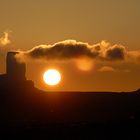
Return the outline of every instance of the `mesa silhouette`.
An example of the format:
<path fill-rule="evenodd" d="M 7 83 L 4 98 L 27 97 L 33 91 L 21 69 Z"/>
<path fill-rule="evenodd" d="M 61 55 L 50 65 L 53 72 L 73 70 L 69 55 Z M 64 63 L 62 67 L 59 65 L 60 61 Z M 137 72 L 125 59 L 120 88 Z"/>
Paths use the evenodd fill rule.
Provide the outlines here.
<path fill-rule="evenodd" d="M 85 122 L 102 122 L 118 120 L 125 120 L 133 118 L 139 118 L 137 114 L 139 114 L 140 110 L 140 104 L 139 100 L 140 98 L 140 90 L 135 91 L 126 93 L 124 92 L 119 93 L 111 92 L 48 92 L 42 91 L 34 87 L 33 81 L 27 80 L 25 75 L 26 73 L 26 66 L 24 62 L 20 63 L 16 61 L 15 55 L 19 52 L 8 52 L 6 60 L 7 61 L 6 66 L 6 74 L 0 75 L 0 121 L 3 122 L 18 122 L 18 121 L 22 122 L 26 121 L 33 122 L 33 121 L 37 122 L 54 123 L 58 122 L 59 123 Z"/>

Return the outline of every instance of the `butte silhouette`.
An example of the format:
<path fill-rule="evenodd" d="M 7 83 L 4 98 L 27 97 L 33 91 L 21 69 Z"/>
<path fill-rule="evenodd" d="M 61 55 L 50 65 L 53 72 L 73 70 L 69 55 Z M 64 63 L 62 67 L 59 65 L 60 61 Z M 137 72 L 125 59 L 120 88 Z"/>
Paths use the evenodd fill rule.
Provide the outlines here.
<path fill-rule="evenodd" d="M 16 54 L 18 54 L 18 52 L 9 52 L 7 53 L 6 62 L 6 74 L 0 75 L 0 89 L 3 89 L 4 91 L 5 87 L 7 91 L 8 88 L 14 88 L 16 87 L 17 89 L 20 88 L 27 86 L 32 87 L 34 86 L 34 83 L 32 81 L 26 80 L 25 73 L 26 75 L 26 67 L 25 63 L 21 62 L 22 63 L 17 62 L 16 58 L 15 57 Z"/>

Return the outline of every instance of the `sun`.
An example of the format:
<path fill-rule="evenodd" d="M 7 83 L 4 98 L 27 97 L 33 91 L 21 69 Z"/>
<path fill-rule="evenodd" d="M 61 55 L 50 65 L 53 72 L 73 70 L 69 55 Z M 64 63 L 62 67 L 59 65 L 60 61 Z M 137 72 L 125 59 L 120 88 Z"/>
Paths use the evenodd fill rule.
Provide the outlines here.
<path fill-rule="evenodd" d="M 61 79 L 61 75 L 59 71 L 55 69 L 50 69 L 46 71 L 45 72 L 43 75 L 43 79 L 46 84 L 52 86 L 54 86 L 60 83 Z"/>

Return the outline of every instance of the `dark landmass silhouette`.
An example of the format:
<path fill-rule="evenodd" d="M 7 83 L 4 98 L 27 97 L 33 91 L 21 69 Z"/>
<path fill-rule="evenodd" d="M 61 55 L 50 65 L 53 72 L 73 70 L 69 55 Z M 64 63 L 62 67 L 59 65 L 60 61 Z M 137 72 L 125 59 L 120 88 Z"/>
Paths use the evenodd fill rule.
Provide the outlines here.
<path fill-rule="evenodd" d="M 26 64 L 17 62 L 15 55 L 19 52 L 8 52 L 7 57 L 7 63 L 6 74 L 0 75 L 0 129 L 2 134 L 6 134 L 8 133 L 12 135 L 23 134 L 30 134 L 30 136 L 35 136 L 37 133 L 39 137 L 43 135 L 54 139 L 58 138 L 79 139 L 83 138 L 87 139 L 91 138 L 102 138 L 111 136 L 110 139 L 114 139 L 114 135 L 116 135 L 119 131 L 118 135 L 125 134 L 122 136 L 130 138 L 127 132 L 131 131 L 132 135 L 131 136 L 134 140 L 134 133 L 137 138 L 140 131 L 139 127 L 140 121 L 140 89 L 136 91 L 130 92 L 122 92 L 118 93 L 114 92 L 48 92 L 42 91 L 34 87 L 34 83 L 31 81 L 26 79 L 25 75 L 26 71 Z M 101 132 L 104 135 L 100 135 Z"/>

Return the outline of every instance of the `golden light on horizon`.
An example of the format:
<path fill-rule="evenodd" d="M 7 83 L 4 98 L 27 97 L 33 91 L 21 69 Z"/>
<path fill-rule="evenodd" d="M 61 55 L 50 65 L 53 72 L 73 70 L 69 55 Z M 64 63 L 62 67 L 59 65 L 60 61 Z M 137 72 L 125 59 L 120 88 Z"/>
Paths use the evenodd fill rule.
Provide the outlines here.
<path fill-rule="evenodd" d="M 61 75 L 59 71 L 55 69 L 50 69 L 46 71 L 43 75 L 43 79 L 46 84 L 50 86 L 54 86 L 60 83 L 61 79 Z"/>

